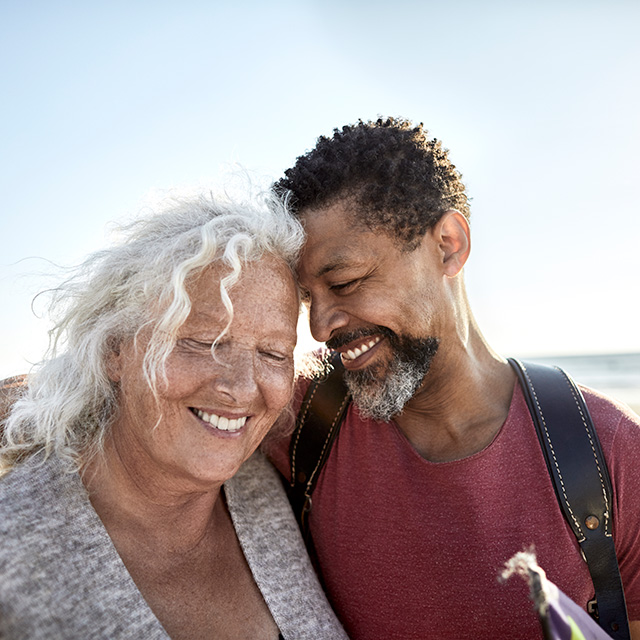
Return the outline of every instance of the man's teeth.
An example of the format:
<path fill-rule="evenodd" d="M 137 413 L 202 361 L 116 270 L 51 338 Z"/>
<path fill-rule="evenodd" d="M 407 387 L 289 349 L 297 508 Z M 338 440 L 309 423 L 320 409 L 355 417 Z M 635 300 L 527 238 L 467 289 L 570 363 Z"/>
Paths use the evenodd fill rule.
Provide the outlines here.
<path fill-rule="evenodd" d="M 228 431 L 236 431 L 243 427 L 246 422 L 247 418 L 246 416 L 235 419 L 229 419 L 223 416 L 218 416 L 214 414 L 210 414 L 198 409 L 194 409 L 194 413 L 202 420 L 221 430 Z"/>
<path fill-rule="evenodd" d="M 360 347 L 341 353 L 341 359 L 346 360 L 350 361 L 355 359 L 370 349 L 380 341 L 382 337 L 377 337 L 372 339 L 367 343 L 363 343 Z"/>

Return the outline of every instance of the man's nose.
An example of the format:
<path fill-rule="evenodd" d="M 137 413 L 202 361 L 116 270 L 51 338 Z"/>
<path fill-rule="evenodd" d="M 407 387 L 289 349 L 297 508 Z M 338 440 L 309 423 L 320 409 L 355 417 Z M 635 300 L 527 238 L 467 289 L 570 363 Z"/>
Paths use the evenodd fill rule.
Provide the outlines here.
<path fill-rule="evenodd" d="M 336 305 L 329 301 L 320 298 L 314 299 L 312 296 L 309 312 L 310 330 L 314 339 L 320 342 L 326 342 L 331 336 L 336 329 L 347 326 L 349 322 L 349 318 L 348 314 Z"/>

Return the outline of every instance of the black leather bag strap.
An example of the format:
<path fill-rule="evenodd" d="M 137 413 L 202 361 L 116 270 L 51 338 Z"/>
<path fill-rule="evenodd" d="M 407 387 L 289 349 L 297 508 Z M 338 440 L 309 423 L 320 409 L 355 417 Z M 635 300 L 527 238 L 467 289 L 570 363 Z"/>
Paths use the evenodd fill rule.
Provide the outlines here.
<path fill-rule="evenodd" d="M 292 436 L 290 448 L 291 480 L 288 490 L 289 499 L 305 539 L 308 540 L 308 516 L 312 506 L 312 494 L 323 466 L 328 457 L 351 399 L 343 379 L 343 366 L 337 353 L 331 357 L 331 366 L 329 372 L 321 378 L 314 380 L 309 387 L 299 412 L 295 430 Z"/>
<path fill-rule="evenodd" d="M 591 574 L 596 596 L 593 614 L 602 628 L 613 638 L 629 640 L 630 636 L 625 599 L 612 534 L 612 487 L 606 463 L 597 435 L 581 392 L 566 373 L 559 368 L 508 359 L 517 375 L 533 420 L 559 504 L 565 517 L 577 539 Z"/>

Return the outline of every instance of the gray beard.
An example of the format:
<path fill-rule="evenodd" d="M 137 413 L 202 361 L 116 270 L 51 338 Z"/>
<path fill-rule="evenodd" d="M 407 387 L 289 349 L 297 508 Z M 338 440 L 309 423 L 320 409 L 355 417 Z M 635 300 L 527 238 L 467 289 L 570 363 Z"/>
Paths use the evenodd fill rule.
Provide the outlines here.
<path fill-rule="evenodd" d="M 376 363 L 358 371 L 345 371 L 344 380 L 362 417 L 387 422 L 395 415 L 400 413 L 419 388 L 430 367 L 438 348 L 438 339 L 433 337 L 421 339 L 403 336 L 399 337 L 388 329 L 379 326 L 379 332 L 387 337 L 394 355 L 389 363 Z"/>

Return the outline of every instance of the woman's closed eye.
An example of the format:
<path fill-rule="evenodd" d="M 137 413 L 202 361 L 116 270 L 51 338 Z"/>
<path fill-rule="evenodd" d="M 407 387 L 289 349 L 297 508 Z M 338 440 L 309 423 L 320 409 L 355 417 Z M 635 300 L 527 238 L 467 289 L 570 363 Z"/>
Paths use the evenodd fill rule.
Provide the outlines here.
<path fill-rule="evenodd" d="M 286 354 L 269 350 L 263 350 L 259 353 L 266 358 L 272 360 L 276 362 L 284 362 L 288 360 L 290 356 Z"/>
<path fill-rule="evenodd" d="M 192 338 L 184 338 L 178 340 L 177 343 L 178 346 L 188 351 L 197 352 L 211 351 L 212 349 L 213 343 L 208 341 L 199 340 Z"/>
<path fill-rule="evenodd" d="M 191 338 L 178 339 L 177 344 L 180 349 L 188 353 L 199 354 L 211 354 L 213 348 L 217 356 L 224 357 L 225 353 L 231 353 L 234 349 L 231 343 L 224 341 L 224 340 L 214 346 L 212 341 L 204 340 L 200 340 Z M 260 348 L 256 351 L 260 356 L 270 361 L 277 363 L 287 362 L 292 359 L 293 355 L 287 349 L 273 348 Z"/>

